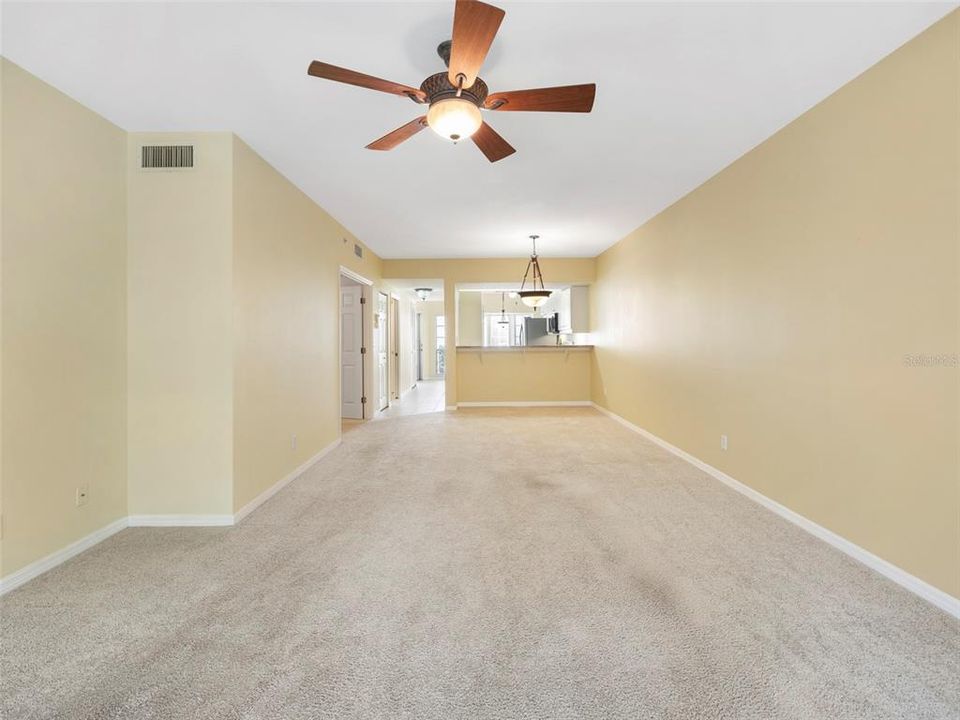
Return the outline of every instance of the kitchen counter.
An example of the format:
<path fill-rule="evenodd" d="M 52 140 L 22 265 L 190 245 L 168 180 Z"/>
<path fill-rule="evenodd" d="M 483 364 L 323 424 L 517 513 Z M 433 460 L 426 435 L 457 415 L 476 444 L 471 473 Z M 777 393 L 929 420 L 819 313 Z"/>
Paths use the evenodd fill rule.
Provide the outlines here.
<path fill-rule="evenodd" d="M 543 351 L 551 352 L 560 351 L 585 351 L 590 350 L 595 346 L 591 345 L 536 345 L 532 346 L 516 346 L 506 347 L 484 346 L 456 346 L 457 352 L 528 352 L 532 351 L 536 352 Z"/>
<path fill-rule="evenodd" d="M 457 402 L 459 406 L 498 405 L 587 405 L 591 399 L 591 378 L 593 355 L 593 345 L 550 345 L 544 346 L 501 347 L 457 346 L 456 362 Z"/>

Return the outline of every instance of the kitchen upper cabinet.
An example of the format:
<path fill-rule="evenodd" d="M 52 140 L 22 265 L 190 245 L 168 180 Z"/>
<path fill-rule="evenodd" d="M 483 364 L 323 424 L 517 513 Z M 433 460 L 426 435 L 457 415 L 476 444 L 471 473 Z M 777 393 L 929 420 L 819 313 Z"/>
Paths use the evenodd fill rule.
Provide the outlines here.
<path fill-rule="evenodd" d="M 540 308 L 540 314 L 543 318 L 558 313 L 559 332 L 563 334 L 589 332 L 589 313 L 588 286 L 573 286 L 554 291 L 548 299 Z"/>
<path fill-rule="evenodd" d="M 558 307 L 555 311 L 559 313 L 559 329 L 561 333 L 582 333 L 589 332 L 589 286 L 572 286 L 562 290 L 558 299 Z"/>
<path fill-rule="evenodd" d="M 554 290 L 551 294 L 538 309 L 540 317 L 547 317 L 559 311 L 559 297 L 562 291 L 560 290 Z"/>

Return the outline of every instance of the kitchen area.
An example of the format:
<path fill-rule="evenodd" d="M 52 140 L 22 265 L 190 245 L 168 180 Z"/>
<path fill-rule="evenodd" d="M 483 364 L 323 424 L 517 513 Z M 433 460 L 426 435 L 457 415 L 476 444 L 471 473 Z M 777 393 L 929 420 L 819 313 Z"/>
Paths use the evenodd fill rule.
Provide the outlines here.
<path fill-rule="evenodd" d="M 593 348 L 590 335 L 589 285 L 549 286 L 541 297 L 521 297 L 515 286 L 476 283 L 457 287 L 457 399 L 460 407 L 488 405 L 589 405 Z"/>
<path fill-rule="evenodd" d="M 515 257 L 463 259 L 399 259 L 382 261 L 383 280 L 400 304 L 400 347 L 413 349 L 417 341 L 408 318 L 420 300 L 416 289 L 431 288 L 431 298 L 443 303 L 444 333 L 444 377 L 445 408 L 483 406 L 591 405 L 595 328 L 590 325 L 596 299 L 594 258 L 567 257 L 539 258 L 534 245 L 529 260 Z M 409 375 L 408 353 L 401 351 L 400 362 L 404 390 L 415 382 L 416 375 Z M 434 349 L 424 342 L 425 352 Z"/>

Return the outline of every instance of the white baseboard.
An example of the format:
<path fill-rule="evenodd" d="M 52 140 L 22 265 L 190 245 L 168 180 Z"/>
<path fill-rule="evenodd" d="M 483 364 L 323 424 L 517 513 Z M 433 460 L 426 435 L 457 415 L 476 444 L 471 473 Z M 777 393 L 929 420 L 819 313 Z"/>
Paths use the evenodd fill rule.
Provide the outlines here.
<path fill-rule="evenodd" d="M 237 524 L 287 485 L 306 471 L 329 453 L 341 444 L 341 437 L 337 439 L 273 485 L 252 500 L 235 513 L 233 517 L 233 524 Z"/>
<path fill-rule="evenodd" d="M 593 405 L 592 401 L 571 400 L 569 401 L 516 401 L 494 402 L 459 402 L 456 407 L 468 408 L 473 407 L 525 407 L 529 408 L 534 407 L 589 407 Z"/>
<path fill-rule="evenodd" d="M 653 434 L 603 407 L 593 403 L 597 410 L 684 460 L 757 503 L 761 505 L 846 554 L 956 618 L 960 618 L 960 600 L 913 575 L 775 501 Z"/>
<path fill-rule="evenodd" d="M 0 580 L 0 596 L 20 586 L 46 572 L 99 543 L 127 527 L 129 518 L 123 517 L 101 528 L 55 552 L 28 565 Z"/>
<path fill-rule="evenodd" d="M 233 525 L 233 515 L 225 514 L 159 514 L 157 515 L 131 515 L 128 519 L 128 527 L 196 527 L 229 526 Z"/>
<path fill-rule="evenodd" d="M 452 411 L 456 410 L 458 406 L 456 405 L 449 405 L 445 406 L 445 411 Z"/>
<path fill-rule="evenodd" d="M 123 517 L 67 546 L 7 576 L 0 579 L 0 595 L 7 593 L 101 542 L 126 527 L 222 527 L 236 524 L 340 444 L 339 438 L 295 470 L 255 498 L 234 515 L 224 514 L 204 515 L 190 514 L 136 515 Z"/>

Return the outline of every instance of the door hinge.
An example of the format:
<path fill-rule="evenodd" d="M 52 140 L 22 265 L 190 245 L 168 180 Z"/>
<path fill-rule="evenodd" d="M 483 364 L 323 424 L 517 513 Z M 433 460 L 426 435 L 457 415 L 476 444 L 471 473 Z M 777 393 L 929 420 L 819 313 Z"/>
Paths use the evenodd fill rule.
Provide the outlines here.
<path fill-rule="evenodd" d="M 361 355 L 366 354 L 366 349 L 365 347 L 361 347 Z"/>
<path fill-rule="evenodd" d="M 366 304 L 366 298 L 362 296 L 361 296 L 360 300 L 360 304 L 362 305 Z"/>
<path fill-rule="evenodd" d="M 362 404 L 366 404 L 367 403 L 367 399 L 364 395 L 362 398 L 361 396 L 361 402 Z"/>

